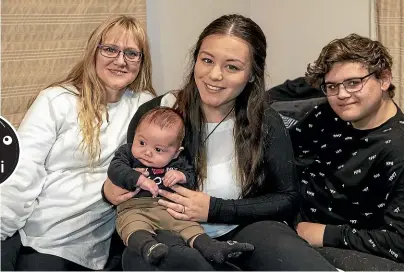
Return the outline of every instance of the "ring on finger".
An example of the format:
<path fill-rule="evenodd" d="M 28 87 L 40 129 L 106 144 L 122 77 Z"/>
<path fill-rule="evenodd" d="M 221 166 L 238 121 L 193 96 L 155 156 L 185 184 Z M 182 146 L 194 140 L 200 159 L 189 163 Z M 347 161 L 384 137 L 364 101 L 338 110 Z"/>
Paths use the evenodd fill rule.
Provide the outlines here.
<path fill-rule="evenodd" d="M 182 209 L 181 213 L 184 214 L 185 212 L 185 207 L 186 206 L 182 205 Z"/>

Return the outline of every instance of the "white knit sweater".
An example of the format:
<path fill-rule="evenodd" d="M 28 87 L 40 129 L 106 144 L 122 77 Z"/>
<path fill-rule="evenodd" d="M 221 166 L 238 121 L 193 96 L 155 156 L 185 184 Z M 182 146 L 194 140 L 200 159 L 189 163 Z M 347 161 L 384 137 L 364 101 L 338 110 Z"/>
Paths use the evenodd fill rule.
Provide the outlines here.
<path fill-rule="evenodd" d="M 77 97 L 62 87 L 52 87 L 41 92 L 27 113 L 18 130 L 21 153 L 19 163 L 15 172 L 9 179 L 0 185 L 1 193 L 1 241 L 19 230 L 23 245 L 32 247 L 39 252 L 58 256 L 95 270 L 102 269 L 107 261 L 111 235 L 115 225 L 115 212 L 112 207 L 103 201 L 101 195 L 101 187 L 107 176 L 107 169 L 117 147 L 124 143 L 129 122 L 140 105 L 153 97 L 146 92 L 135 94 L 127 90 L 118 102 L 108 105 L 109 122 L 104 121 L 101 127 L 99 139 L 101 146 L 100 161 L 92 171 L 88 166 L 87 155 L 82 152 L 79 145 L 82 138 L 78 124 L 77 107 Z"/>

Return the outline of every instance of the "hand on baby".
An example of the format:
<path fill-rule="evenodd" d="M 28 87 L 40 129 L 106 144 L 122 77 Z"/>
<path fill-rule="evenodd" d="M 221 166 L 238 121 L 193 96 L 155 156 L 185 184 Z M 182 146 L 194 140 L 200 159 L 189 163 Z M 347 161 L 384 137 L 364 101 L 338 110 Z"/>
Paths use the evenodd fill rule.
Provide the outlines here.
<path fill-rule="evenodd" d="M 186 181 L 186 176 L 181 171 L 175 170 L 169 170 L 165 175 L 163 179 L 163 182 L 164 186 L 169 187 L 178 183 L 185 183 Z"/>
<path fill-rule="evenodd" d="M 137 183 L 137 187 L 139 187 L 135 190 L 137 191 L 141 189 L 149 191 L 152 195 L 152 197 L 156 197 L 158 195 L 158 191 L 159 189 L 157 184 L 152 180 L 146 177 L 142 174 L 139 178 Z"/>

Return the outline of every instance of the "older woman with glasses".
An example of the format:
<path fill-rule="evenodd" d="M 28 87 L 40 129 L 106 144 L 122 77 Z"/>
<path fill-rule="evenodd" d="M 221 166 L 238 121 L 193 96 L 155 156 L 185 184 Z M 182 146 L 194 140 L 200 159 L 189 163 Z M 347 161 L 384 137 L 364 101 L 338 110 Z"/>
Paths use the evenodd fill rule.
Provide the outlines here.
<path fill-rule="evenodd" d="M 125 142 L 128 124 L 140 105 L 152 98 L 155 93 L 151 84 L 151 60 L 146 32 L 136 19 L 128 16 L 115 16 L 107 20 L 97 27 L 89 38 L 82 58 L 73 68 L 64 80 L 60 81 L 41 91 L 27 113 L 18 130 L 22 151 L 18 169 L 8 180 L 1 184 L 1 221 L 2 257 L 8 249 L 16 248 L 14 244 L 10 246 L 8 238 L 19 232 L 23 246 L 19 251 L 19 255 L 6 259 L 2 258 L 2 269 L 31 270 L 102 270 L 107 261 L 111 238 L 115 224 L 115 210 L 108 204 L 103 201 L 100 193 L 101 187 L 107 176 L 107 169 L 116 149 Z M 6 263 L 11 260 L 15 261 L 15 267 L 7 267 Z M 13 241 L 20 239 L 14 235 Z"/>

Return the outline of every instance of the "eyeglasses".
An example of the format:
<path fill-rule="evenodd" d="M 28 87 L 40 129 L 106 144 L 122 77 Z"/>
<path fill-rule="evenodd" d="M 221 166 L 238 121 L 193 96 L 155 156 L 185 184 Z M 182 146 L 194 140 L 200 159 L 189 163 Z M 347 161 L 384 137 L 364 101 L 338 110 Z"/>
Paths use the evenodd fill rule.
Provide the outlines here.
<path fill-rule="evenodd" d="M 339 83 L 324 83 L 320 85 L 321 90 L 323 91 L 326 96 L 334 96 L 339 94 L 339 89 L 340 91 L 339 85 L 341 85 L 342 84 L 345 89 L 348 93 L 352 93 L 360 91 L 366 83 L 365 79 L 370 77 L 371 75 L 375 73 L 376 72 L 372 72 L 362 77 L 355 78 L 351 78 Z"/>
<path fill-rule="evenodd" d="M 118 57 L 121 52 L 122 52 L 126 61 L 133 62 L 138 62 L 140 61 L 142 57 L 142 53 L 138 51 L 132 49 L 128 49 L 120 50 L 115 46 L 109 45 L 104 45 L 100 44 L 96 47 L 100 49 L 100 51 L 101 55 L 108 58 L 114 58 Z"/>

